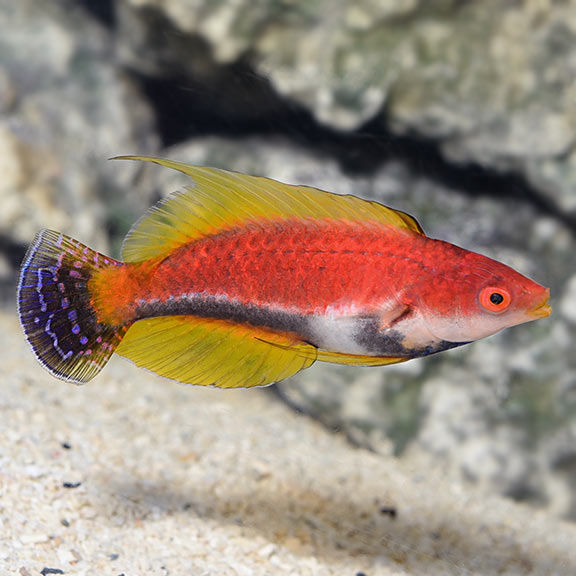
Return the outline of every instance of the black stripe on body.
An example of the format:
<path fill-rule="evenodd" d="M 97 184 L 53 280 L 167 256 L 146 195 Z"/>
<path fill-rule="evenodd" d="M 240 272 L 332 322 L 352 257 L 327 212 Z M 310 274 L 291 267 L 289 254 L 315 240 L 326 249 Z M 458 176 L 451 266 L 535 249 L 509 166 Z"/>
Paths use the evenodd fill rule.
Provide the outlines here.
<path fill-rule="evenodd" d="M 279 332 L 289 332 L 298 335 L 300 339 L 322 349 L 326 349 L 315 325 L 318 316 L 301 314 L 276 308 L 250 305 L 228 300 L 225 296 L 216 296 L 199 293 L 193 293 L 184 296 L 163 301 L 156 300 L 139 302 L 136 312 L 136 320 L 151 317 L 183 315 L 222 320 L 264 328 Z M 465 344 L 442 341 L 426 344 L 422 348 L 406 347 L 402 344 L 406 337 L 398 330 L 390 329 L 382 330 L 380 318 L 375 315 L 347 317 L 343 320 L 353 321 L 353 329 L 343 335 L 343 349 L 329 351 L 335 352 L 359 354 L 357 348 L 361 349 L 363 355 L 370 356 L 415 358 L 432 354 Z M 353 346 L 355 350 L 346 349 L 346 339 Z M 338 319 L 334 319 L 334 330 L 338 332 Z"/>
<path fill-rule="evenodd" d="M 308 316 L 276 309 L 243 304 L 228 300 L 224 297 L 196 293 L 176 298 L 172 298 L 165 301 L 140 301 L 136 310 L 136 320 L 150 317 L 183 315 L 220 320 L 266 328 L 280 332 L 291 332 L 300 335 L 302 339 L 308 341 L 310 334 Z"/>
<path fill-rule="evenodd" d="M 406 338 L 402 332 L 393 328 L 389 328 L 384 330 L 381 327 L 381 322 L 379 318 L 374 316 L 363 318 L 362 327 L 356 333 L 356 339 L 358 343 L 366 349 L 368 354 L 373 355 L 380 355 L 383 350 L 386 356 L 402 357 L 407 356 L 412 358 L 426 356 L 461 346 L 470 342 L 451 342 L 443 340 L 425 344 L 418 348 L 410 347 L 405 347 L 403 343 Z"/>

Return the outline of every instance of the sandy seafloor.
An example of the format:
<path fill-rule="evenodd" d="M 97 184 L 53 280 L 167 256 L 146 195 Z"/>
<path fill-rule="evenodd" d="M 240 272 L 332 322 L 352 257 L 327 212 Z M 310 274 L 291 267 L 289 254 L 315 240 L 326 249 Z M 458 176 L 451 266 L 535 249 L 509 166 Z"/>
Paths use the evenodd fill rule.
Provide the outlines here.
<path fill-rule="evenodd" d="M 37 365 L 23 340 L 16 317 L 2 314 L 0 357 L 0 574 L 39 575 L 46 568 L 76 575 L 319 575 L 355 576 L 483 574 L 576 575 L 576 527 L 530 509 L 449 482 L 424 470 L 352 447 L 342 437 L 291 411 L 266 390 L 223 391 L 182 386 L 156 377 L 116 357 L 92 383 L 80 388 L 54 379 Z"/>

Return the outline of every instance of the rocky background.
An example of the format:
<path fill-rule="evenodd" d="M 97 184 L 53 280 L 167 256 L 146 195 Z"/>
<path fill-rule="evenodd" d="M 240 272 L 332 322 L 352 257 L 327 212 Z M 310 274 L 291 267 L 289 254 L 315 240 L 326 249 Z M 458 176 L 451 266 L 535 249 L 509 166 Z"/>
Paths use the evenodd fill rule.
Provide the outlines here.
<path fill-rule="evenodd" d="M 16 270 L 35 231 L 43 226 L 62 230 L 101 250 L 116 253 L 129 226 L 154 200 L 178 187 L 181 181 L 163 170 L 105 160 L 119 154 L 150 153 L 373 198 L 416 215 L 428 234 L 498 258 L 552 288 L 554 313 L 550 319 L 513 329 L 468 347 L 396 367 L 364 369 L 319 365 L 273 390 L 294 407 L 347 434 L 355 444 L 431 468 L 574 521 L 576 513 L 576 1 L 361 0 L 355 2 L 250 0 L 51 0 L 0 0 L 0 291 L 2 303 L 13 313 Z"/>

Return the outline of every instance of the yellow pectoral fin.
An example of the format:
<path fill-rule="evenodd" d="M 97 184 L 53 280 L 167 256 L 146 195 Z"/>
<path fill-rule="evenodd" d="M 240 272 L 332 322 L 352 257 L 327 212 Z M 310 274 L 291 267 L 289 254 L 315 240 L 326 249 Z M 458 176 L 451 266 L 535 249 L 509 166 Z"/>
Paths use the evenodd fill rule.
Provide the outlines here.
<path fill-rule="evenodd" d="M 226 388 L 263 386 L 282 380 L 313 364 L 316 358 L 314 347 L 291 336 L 277 333 L 260 328 L 218 320 L 198 318 L 191 316 L 170 316 L 139 320 L 131 326 L 116 351 L 139 366 L 146 368 L 162 376 L 185 383 L 197 385 L 208 385 Z"/>

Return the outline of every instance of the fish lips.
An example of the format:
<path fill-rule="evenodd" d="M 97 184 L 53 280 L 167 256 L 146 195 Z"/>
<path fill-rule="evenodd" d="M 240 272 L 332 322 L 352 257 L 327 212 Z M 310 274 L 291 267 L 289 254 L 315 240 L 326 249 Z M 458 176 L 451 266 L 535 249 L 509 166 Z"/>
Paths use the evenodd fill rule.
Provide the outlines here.
<path fill-rule="evenodd" d="M 548 301 L 549 301 L 550 294 L 549 289 L 546 289 L 544 295 L 543 299 L 533 308 L 529 310 L 528 314 L 530 317 L 535 319 L 548 317 L 552 313 L 552 309 Z"/>

